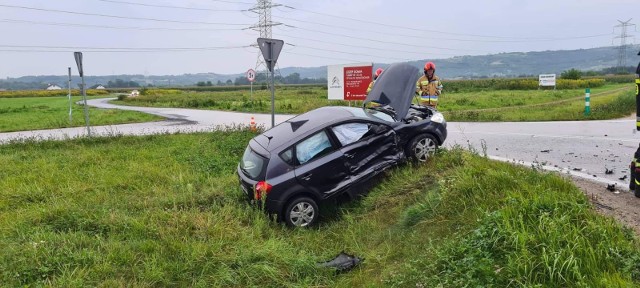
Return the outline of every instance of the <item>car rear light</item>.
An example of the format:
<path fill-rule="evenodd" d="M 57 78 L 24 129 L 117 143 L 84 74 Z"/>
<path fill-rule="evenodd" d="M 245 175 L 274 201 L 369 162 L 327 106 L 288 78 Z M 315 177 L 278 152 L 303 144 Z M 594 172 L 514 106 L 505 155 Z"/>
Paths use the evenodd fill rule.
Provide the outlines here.
<path fill-rule="evenodd" d="M 260 200 L 264 194 L 265 196 L 270 193 L 272 187 L 273 186 L 264 181 L 261 181 L 257 183 L 256 184 L 254 188 L 254 199 L 256 200 Z"/>

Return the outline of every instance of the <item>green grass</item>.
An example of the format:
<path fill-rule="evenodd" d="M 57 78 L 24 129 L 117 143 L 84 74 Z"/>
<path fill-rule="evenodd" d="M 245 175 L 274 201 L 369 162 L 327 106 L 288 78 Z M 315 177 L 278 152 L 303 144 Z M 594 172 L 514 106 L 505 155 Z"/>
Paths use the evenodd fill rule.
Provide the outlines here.
<path fill-rule="evenodd" d="M 459 95 L 452 96 L 451 100 L 466 104 L 449 108 L 443 100 L 443 110 L 448 121 L 560 121 L 583 120 L 600 120 L 622 118 L 635 112 L 635 96 L 630 85 L 613 85 L 608 89 L 593 89 L 590 103 L 592 112 L 588 115 L 584 115 L 585 107 L 584 95 L 576 97 L 566 91 L 555 92 L 551 91 L 538 92 L 539 99 L 527 101 L 505 100 L 510 98 L 497 96 L 495 101 L 488 101 L 492 104 L 482 104 L 483 109 L 468 109 L 475 104 L 469 102 L 482 102 L 482 100 L 467 100 Z"/>
<path fill-rule="evenodd" d="M 246 112 L 271 113 L 271 95 L 269 90 L 254 90 L 252 95 L 251 90 L 203 92 L 172 90 L 167 91 L 151 89 L 146 92 L 147 95 L 135 98 L 127 98 L 121 101 L 115 101 L 111 103 L 126 105 L 154 107 L 173 107 L 203 109 L 235 111 Z M 299 114 L 320 107 L 331 105 L 350 105 L 345 101 L 327 100 L 327 89 L 315 87 L 306 87 L 284 87 L 275 92 L 276 113 L 283 114 Z"/>
<path fill-rule="evenodd" d="M 69 122 L 69 104 L 67 96 L 59 97 L 31 97 L 9 98 L 0 98 L 0 132 L 4 132 L 72 127 L 80 127 L 85 125 L 83 106 L 75 104 L 73 104 L 72 123 Z M 161 117 L 139 112 L 108 109 L 89 108 L 90 125 L 106 125 L 130 123 L 153 121 L 162 119 Z M 79 102 L 83 98 L 75 95 L 72 99 L 73 103 Z M 87 97 L 91 99 L 100 97 Z"/>
<path fill-rule="evenodd" d="M 583 117 L 584 105 L 584 89 L 559 90 L 524 90 L 520 91 L 510 90 L 462 92 L 447 92 L 445 82 L 445 92 L 442 96 L 439 110 L 444 111 L 449 121 L 537 121 L 611 119 L 627 116 L 634 111 L 633 106 L 627 105 L 633 86 L 628 84 L 612 84 L 592 89 L 592 114 L 588 117 Z M 136 98 L 129 98 L 113 103 L 127 105 L 161 107 L 174 107 L 238 111 L 245 112 L 270 113 L 270 92 L 262 90 L 255 91 L 252 97 L 249 91 L 201 92 L 149 90 L 149 95 Z M 276 91 L 276 113 L 285 114 L 299 114 L 320 107 L 330 105 L 350 105 L 344 101 L 327 100 L 326 89 L 310 87 L 284 87 Z M 357 100 L 353 105 L 361 105 Z"/>
<path fill-rule="evenodd" d="M 243 130 L 195 134 L 82 139 L 60 142 L 26 142 L 0 146 L 0 282 L 4 286 L 128 286 L 147 287 L 170 286 L 235 287 L 461 287 L 626 287 L 640 284 L 640 250 L 633 233 L 612 220 L 596 214 L 585 196 L 569 182 L 555 175 L 491 161 L 458 149 L 442 152 L 428 164 L 414 167 L 407 165 L 391 170 L 384 181 L 373 188 L 367 197 L 326 212 L 319 225 L 311 229 L 289 229 L 271 220 L 260 210 L 246 203 L 238 186 L 235 168 L 248 140 L 256 134 Z M 316 267 L 315 263 L 327 260 L 343 250 L 365 258 L 363 264 L 353 271 L 340 274 Z"/>

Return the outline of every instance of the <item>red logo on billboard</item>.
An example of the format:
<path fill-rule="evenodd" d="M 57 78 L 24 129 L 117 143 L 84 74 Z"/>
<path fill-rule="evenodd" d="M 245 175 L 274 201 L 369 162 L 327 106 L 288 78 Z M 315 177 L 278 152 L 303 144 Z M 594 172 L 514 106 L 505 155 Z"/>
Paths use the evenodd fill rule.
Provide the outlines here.
<path fill-rule="evenodd" d="M 366 91 L 369 85 L 372 80 L 372 66 L 362 66 L 358 67 L 344 67 L 344 100 L 348 101 L 353 100 L 365 100 L 367 95 Z"/>

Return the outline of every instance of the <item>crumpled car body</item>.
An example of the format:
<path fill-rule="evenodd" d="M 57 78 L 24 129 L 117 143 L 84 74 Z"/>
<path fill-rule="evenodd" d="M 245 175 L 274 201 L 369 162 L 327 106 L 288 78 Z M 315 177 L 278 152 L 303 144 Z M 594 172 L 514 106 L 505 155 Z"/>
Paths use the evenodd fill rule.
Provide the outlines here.
<path fill-rule="evenodd" d="M 264 204 L 264 208 L 291 226 L 309 226 L 317 221 L 319 214 L 318 204 L 341 196 L 356 197 L 357 187 L 397 164 L 412 158 L 418 161 L 426 161 L 436 148 L 444 143 L 447 136 L 446 123 L 442 114 L 430 108 L 412 105 L 411 101 L 419 74 L 418 68 L 405 64 L 397 64 L 390 67 L 380 76 L 364 103 L 376 102 L 375 108 L 332 106 L 319 108 L 297 116 L 270 129 L 251 139 L 237 168 L 241 188 L 247 199 Z"/>

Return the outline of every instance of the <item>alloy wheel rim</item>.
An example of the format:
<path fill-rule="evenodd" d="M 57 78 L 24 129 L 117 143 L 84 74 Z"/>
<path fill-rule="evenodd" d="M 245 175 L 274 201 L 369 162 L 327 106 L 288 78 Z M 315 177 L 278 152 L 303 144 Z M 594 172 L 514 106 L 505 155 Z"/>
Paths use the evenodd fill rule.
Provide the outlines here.
<path fill-rule="evenodd" d="M 435 153 L 436 149 L 436 143 L 431 139 L 427 137 L 419 141 L 416 145 L 414 149 L 414 156 L 415 154 L 417 160 L 421 162 L 426 162 L 430 156 L 431 156 Z"/>
<path fill-rule="evenodd" d="M 307 202 L 300 202 L 294 206 L 291 210 L 290 215 L 290 219 L 294 226 L 303 227 L 308 226 L 313 220 L 315 216 L 315 210 L 311 204 Z"/>

